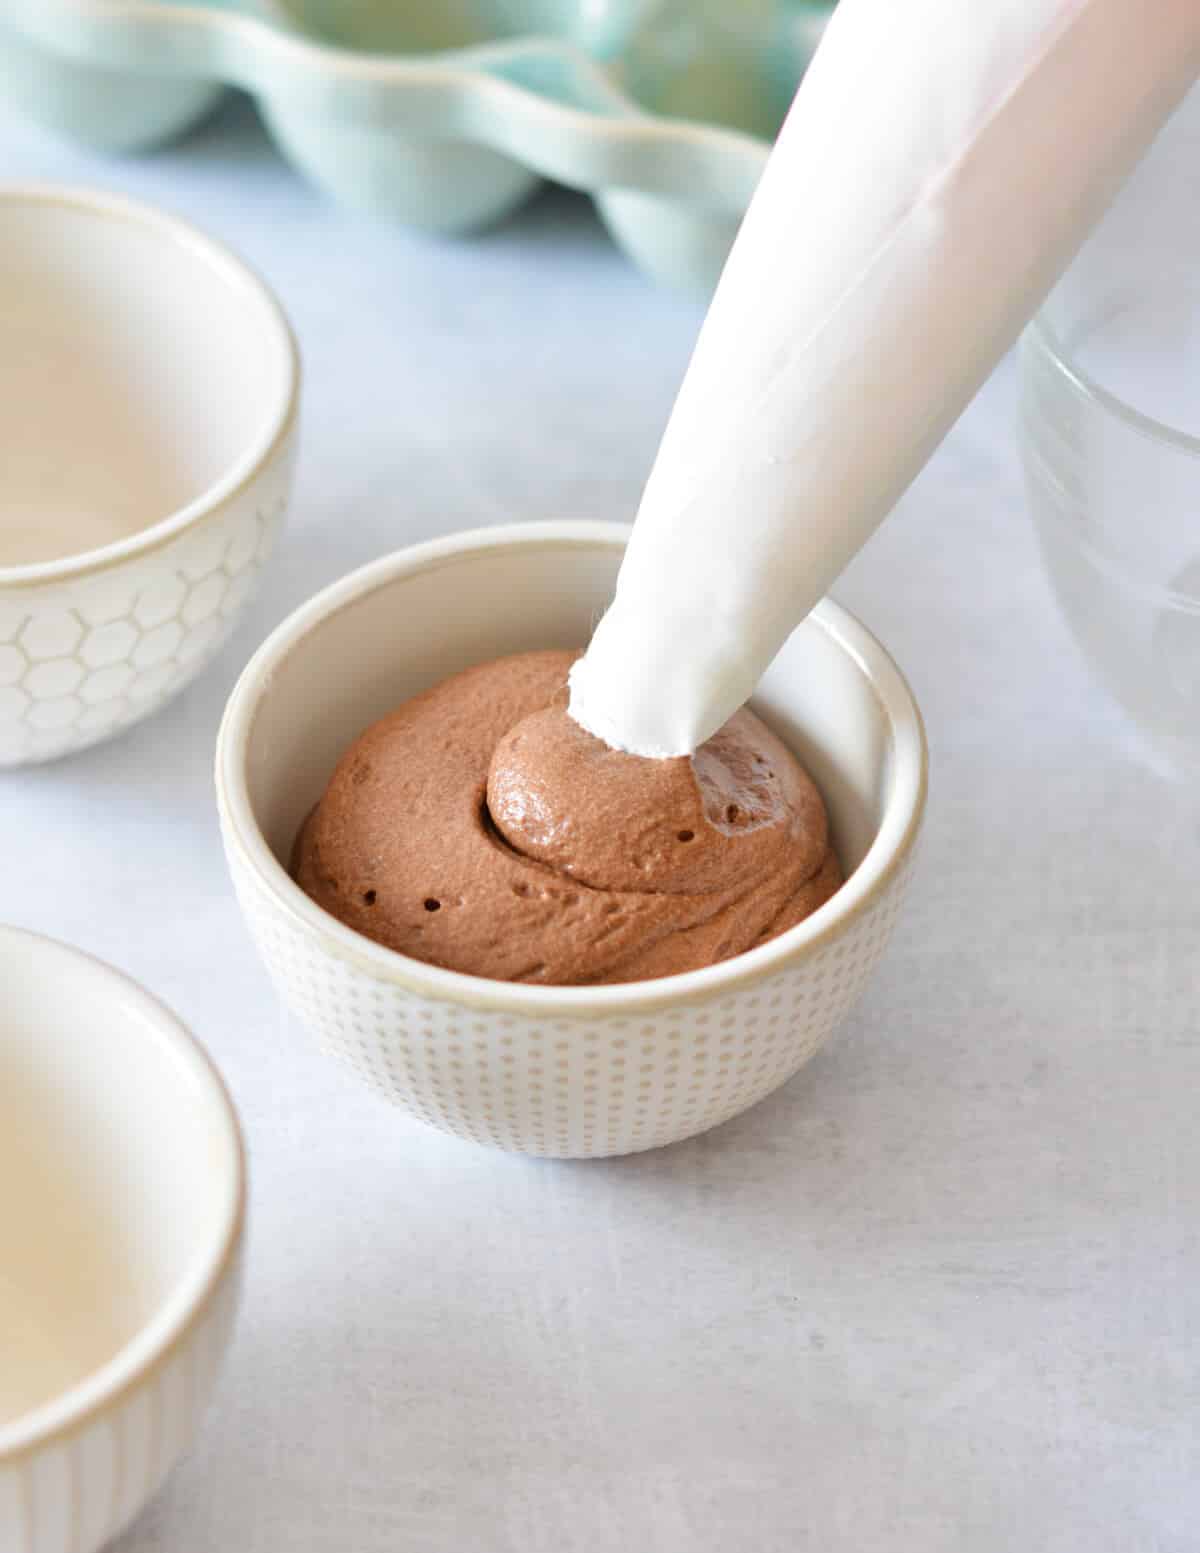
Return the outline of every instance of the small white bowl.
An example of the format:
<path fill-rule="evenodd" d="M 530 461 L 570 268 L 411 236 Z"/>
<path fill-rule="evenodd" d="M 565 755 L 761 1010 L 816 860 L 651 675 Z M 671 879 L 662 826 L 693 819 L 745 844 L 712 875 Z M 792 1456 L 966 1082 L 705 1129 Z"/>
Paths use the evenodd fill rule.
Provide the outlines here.
<path fill-rule="evenodd" d="M 226 1090 L 207 1057 L 177 1019 L 125 977 L 74 949 L 7 926 L 0 929 L 0 1226 L 0 1548 L 5 1553 L 92 1553 L 131 1521 L 190 1442 L 228 1345 L 236 1307 L 245 1207 L 245 1167 L 238 1123 Z"/>
<path fill-rule="evenodd" d="M 49 759 L 107 738 L 151 713 L 194 677 L 218 649 L 248 599 L 280 528 L 290 484 L 299 384 L 298 355 L 285 316 L 265 285 L 231 253 L 179 220 L 115 197 L 77 190 L 0 184 L 0 423 L 4 430 L 3 476 L 0 480 L 0 767 Z"/>
<path fill-rule="evenodd" d="M 287 864 L 295 833 L 351 739 L 399 702 L 453 672 L 496 655 L 534 648 L 582 646 L 610 598 L 628 530 L 618 525 L 562 522 L 476 531 L 410 549 L 362 568 L 317 596 L 281 625 L 252 659 L 230 698 L 217 745 L 217 792 L 226 849 L 239 901 L 258 946 L 285 999 L 328 1049 L 351 1063 L 372 1086 L 413 1116 L 453 1133 L 506 1149 L 551 1156 L 600 1156 L 654 1147 L 703 1131 L 745 1109 L 789 1078 L 815 1051 L 854 1003 L 890 934 L 904 891 L 924 807 L 927 755 L 921 721 L 908 687 L 880 645 L 842 609 L 826 601 L 793 636 L 762 682 L 755 705 L 806 762 L 829 804 L 837 849 L 850 878 L 834 898 L 804 923 L 751 952 L 693 973 L 628 985 L 530 988 L 431 967 L 366 940 L 321 911 L 289 878 Z"/>

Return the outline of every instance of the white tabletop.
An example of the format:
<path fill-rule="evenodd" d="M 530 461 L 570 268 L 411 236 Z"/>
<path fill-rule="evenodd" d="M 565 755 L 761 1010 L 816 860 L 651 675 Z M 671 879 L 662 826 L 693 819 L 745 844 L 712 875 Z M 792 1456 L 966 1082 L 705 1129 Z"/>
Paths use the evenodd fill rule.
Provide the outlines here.
<path fill-rule="evenodd" d="M 1050 601 L 1026 516 L 1014 443 L 1011 370 L 991 383 L 837 593 L 883 637 L 909 675 L 929 721 L 934 781 L 921 876 L 883 970 L 835 1043 L 777 1095 L 714 1134 L 656 1154 L 590 1165 L 537 1162 L 482 1151 L 406 1121 L 317 1054 L 281 1010 L 239 920 L 220 852 L 209 774 L 216 724 L 240 664 L 271 626 L 316 588 L 373 556 L 443 531 L 518 518 L 630 517 L 701 315 L 698 305 L 652 288 L 609 245 L 586 202 L 555 194 L 473 243 L 431 242 L 335 210 L 278 160 L 248 108 L 236 103 L 182 144 L 142 160 L 106 160 L 62 146 L 16 120 L 0 121 L 0 176 L 97 183 L 166 205 L 240 249 L 278 290 L 302 341 L 307 377 L 301 466 L 290 529 L 249 619 L 200 684 L 126 738 L 61 764 L 0 777 L 0 917 L 72 941 L 129 971 L 175 1007 L 209 1046 L 231 1083 L 249 1134 L 254 1208 L 245 1306 L 231 1364 L 199 1443 L 119 1553 L 894 1553 L 1185 1553 L 1200 1537 L 1200 1347 L 1195 1318 L 1200 1255 L 1197 807 L 1139 767 L 1108 704 L 1090 685 Z"/>

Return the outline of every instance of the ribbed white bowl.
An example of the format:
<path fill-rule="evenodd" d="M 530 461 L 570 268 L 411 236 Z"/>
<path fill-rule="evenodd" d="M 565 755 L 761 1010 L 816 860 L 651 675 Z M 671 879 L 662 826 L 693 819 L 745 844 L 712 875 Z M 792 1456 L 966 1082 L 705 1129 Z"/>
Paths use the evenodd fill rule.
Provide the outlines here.
<path fill-rule="evenodd" d="M 237 1301 L 245 1203 L 245 1171 L 238 1123 L 224 1086 L 204 1054 L 175 1018 L 125 977 L 73 949 L 15 929 L 0 927 L 0 1223 L 5 1227 L 0 1276 L 0 1549 L 5 1553 L 95 1553 L 140 1510 L 192 1439 L 229 1343 Z"/>
<path fill-rule="evenodd" d="M 842 609 L 825 602 L 795 634 L 762 683 L 755 705 L 806 761 L 829 803 L 838 851 L 851 876 L 839 894 L 805 923 L 750 953 L 698 972 L 649 982 L 593 988 L 533 988 L 484 980 L 424 965 L 361 938 L 316 907 L 292 882 L 285 868 L 296 830 L 321 791 L 340 753 L 360 730 L 406 697 L 472 662 L 528 648 L 581 645 L 610 596 L 628 530 L 614 524 L 554 523 L 479 531 L 424 545 L 374 563 L 321 593 L 280 626 L 254 657 L 231 696 L 218 742 L 217 791 L 227 856 L 246 921 L 284 998 L 323 1045 L 411 1116 L 483 1144 L 540 1155 L 598 1157 L 649 1148 L 702 1132 L 747 1108 L 789 1078 L 816 1051 L 854 1003 L 883 951 L 903 898 L 924 806 L 927 758 L 920 717 L 906 684 L 880 645 Z"/>

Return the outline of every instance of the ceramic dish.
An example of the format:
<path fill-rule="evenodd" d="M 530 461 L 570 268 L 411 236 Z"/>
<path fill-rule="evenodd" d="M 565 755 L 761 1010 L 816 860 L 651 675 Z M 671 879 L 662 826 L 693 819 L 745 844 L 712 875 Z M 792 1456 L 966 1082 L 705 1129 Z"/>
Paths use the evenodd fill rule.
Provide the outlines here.
<path fill-rule="evenodd" d="M 0 498 L 0 767 L 53 758 L 104 739 L 152 713 L 196 675 L 213 656 L 249 599 L 280 528 L 291 477 L 299 377 L 298 359 L 287 322 L 270 292 L 235 256 L 180 221 L 116 198 L 83 191 L 0 185 L 0 410 L 5 446 Z"/>
<path fill-rule="evenodd" d="M 5 1235 L 0 1272 L 0 1548 L 5 1553 L 94 1553 L 139 1511 L 192 1439 L 229 1342 L 236 1306 L 245 1206 L 245 1171 L 238 1122 L 223 1084 L 201 1049 L 174 1016 L 122 975 L 72 948 L 12 928 L 0 927 L 0 1219 Z"/>
<path fill-rule="evenodd" d="M 611 594 L 627 531 L 616 524 L 553 523 L 479 531 L 416 547 L 367 566 L 317 596 L 281 625 L 250 662 L 230 699 L 219 737 L 216 784 L 227 857 L 248 926 L 286 1001 L 322 1043 L 411 1116 L 478 1142 L 533 1154 L 579 1156 L 619 1154 L 667 1143 L 710 1128 L 765 1097 L 809 1059 L 852 1006 L 883 951 L 902 900 L 924 807 L 926 755 L 920 716 L 904 681 L 880 645 L 842 609 L 825 602 L 793 636 L 762 682 L 755 705 L 807 762 L 830 807 L 836 844 L 851 877 L 837 896 L 801 925 L 750 953 L 697 972 L 630 985 L 531 988 L 467 976 L 416 962 L 360 937 L 321 911 L 293 884 L 285 868 L 294 837 L 343 750 L 362 729 L 405 698 L 471 663 L 523 649 L 582 645 Z"/>
<path fill-rule="evenodd" d="M 653 275 L 691 287 L 711 287 L 763 166 L 767 150 L 832 7 L 823 0 L 416 0 L 201 0 L 0 0 L 0 83 L 9 97 L 43 122 L 100 146 L 125 150 L 149 146 L 186 128 L 211 107 L 226 82 L 252 91 L 279 145 L 310 177 L 349 204 L 429 230 L 462 231 L 493 221 L 526 198 L 542 177 L 588 191 L 620 244 Z"/>

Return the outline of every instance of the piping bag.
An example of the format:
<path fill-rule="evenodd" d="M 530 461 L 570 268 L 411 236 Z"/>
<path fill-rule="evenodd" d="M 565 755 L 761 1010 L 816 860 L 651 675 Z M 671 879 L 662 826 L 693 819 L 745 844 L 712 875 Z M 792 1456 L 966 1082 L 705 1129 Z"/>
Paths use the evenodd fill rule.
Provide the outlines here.
<path fill-rule="evenodd" d="M 779 648 L 885 517 L 1027 320 L 1200 70 L 1200 0 L 840 0 L 774 149 L 718 286 L 641 501 L 613 601 L 571 677 L 570 716 L 614 748 L 656 758 L 689 754 L 748 698 Z"/>

